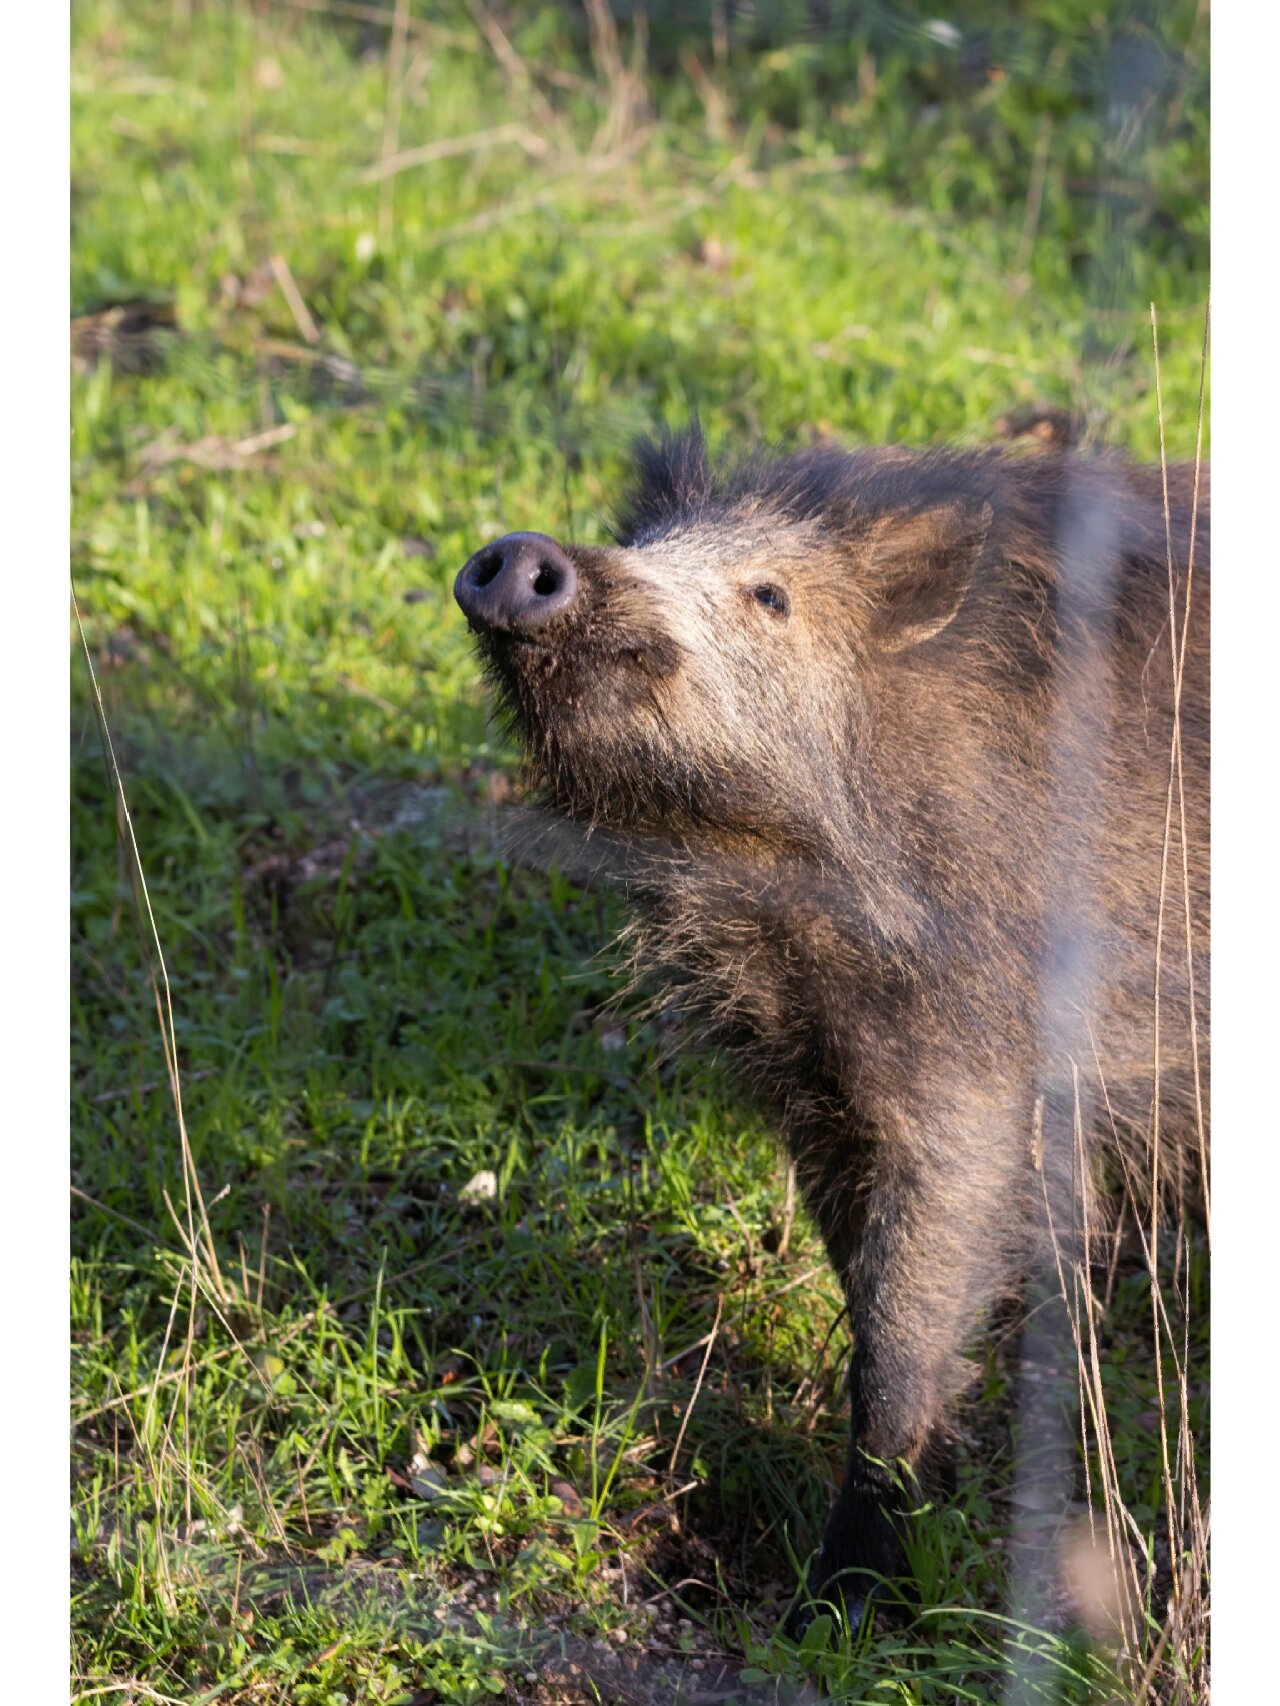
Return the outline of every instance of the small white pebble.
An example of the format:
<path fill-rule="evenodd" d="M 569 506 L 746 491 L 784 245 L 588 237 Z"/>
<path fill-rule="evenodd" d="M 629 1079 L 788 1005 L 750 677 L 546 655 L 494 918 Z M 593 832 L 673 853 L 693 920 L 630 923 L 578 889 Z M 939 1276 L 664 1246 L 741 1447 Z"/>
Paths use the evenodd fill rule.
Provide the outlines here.
<path fill-rule="evenodd" d="M 494 1172 L 486 1169 L 477 1172 L 461 1189 L 458 1194 L 460 1202 L 470 1204 L 495 1200 L 497 1193 L 497 1180 Z"/>
<path fill-rule="evenodd" d="M 958 49 L 963 43 L 963 37 L 959 29 L 952 23 L 946 20 L 936 19 L 923 24 L 923 33 L 941 45 L 953 49 Z"/>

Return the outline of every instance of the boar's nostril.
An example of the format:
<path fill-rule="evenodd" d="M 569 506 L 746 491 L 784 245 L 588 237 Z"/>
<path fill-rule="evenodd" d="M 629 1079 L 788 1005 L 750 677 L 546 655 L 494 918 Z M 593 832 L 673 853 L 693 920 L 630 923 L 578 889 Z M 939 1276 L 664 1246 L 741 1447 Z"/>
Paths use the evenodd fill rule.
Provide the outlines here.
<path fill-rule="evenodd" d="M 500 549 L 491 548 L 486 552 L 480 553 L 473 561 L 473 567 L 469 579 L 471 585 L 477 589 L 483 589 L 496 577 L 503 567 L 503 557 Z"/>
<path fill-rule="evenodd" d="M 574 602 L 577 594 L 577 570 L 571 558 L 554 540 L 537 533 L 512 533 L 477 552 L 459 571 L 454 588 L 456 600 L 473 626 L 487 632 L 518 634 L 541 627 Z"/>

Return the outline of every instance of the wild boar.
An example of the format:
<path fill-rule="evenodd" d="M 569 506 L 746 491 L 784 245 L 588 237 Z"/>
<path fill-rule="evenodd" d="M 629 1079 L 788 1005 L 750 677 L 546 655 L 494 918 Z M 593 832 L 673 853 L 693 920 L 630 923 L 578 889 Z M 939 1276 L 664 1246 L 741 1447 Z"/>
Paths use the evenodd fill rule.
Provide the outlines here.
<path fill-rule="evenodd" d="M 645 446 L 609 546 L 562 545 L 541 533 L 513 533 L 477 551 L 458 574 L 454 591 L 546 806 L 623 853 L 640 966 L 713 1041 L 731 1054 L 776 1122 L 847 1298 L 853 1333 L 851 1450 L 810 1586 L 860 1605 L 867 1573 L 901 1569 L 891 1465 L 920 1463 L 966 1381 L 965 1351 L 989 1307 L 1101 1206 L 1107 1178 L 1207 1198 L 1208 658 L 1208 485 L 1170 470 L 1167 538 L 1161 473 L 1106 456 L 822 448 L 713 466 L 697 427 Z"/>

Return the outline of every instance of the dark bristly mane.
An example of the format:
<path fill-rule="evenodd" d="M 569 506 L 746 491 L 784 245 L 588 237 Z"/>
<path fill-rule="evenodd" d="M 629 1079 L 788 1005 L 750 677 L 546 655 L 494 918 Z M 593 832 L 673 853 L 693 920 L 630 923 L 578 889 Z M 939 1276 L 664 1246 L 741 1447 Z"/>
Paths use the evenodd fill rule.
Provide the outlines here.
<path fill-rule="evenodd" d="M 745 509 L 768 511 L 787 521 L 819 520 L 832 531 L 859 527 L 868 515 L 895 512 L 912 513 L 958 497 L 977 502 L 1013 499 L 1051 528 L 1066 494 L 1106 495 L 1114 502 L 1130 483 L 1126 533 L 1129 546 L 1164 554 L 1163 522 L 1159 509 L 1159 471 L 1135 467 L 1117 452 L 1020 454 L 1001 448 L 966 450 L 931 448 L 915 452 L 877 447 L 853 450 L 826 443 L 799 451 L 759 450 L 713 462 L 697 419 L 683 429 L 640 440 L 634 448 L 634 477 L 614 515 L 612 534 L 620 545 L 641 546 L 676 528 L 686 528 Z M 1174 469 L 1175 486 L 1185 487 L 1189 469 Z M 1187 519 L 1185 489 L 1171 494 Z M 1201 478 L 1202 507 L 1207 508 L 1208 467 Z"/>

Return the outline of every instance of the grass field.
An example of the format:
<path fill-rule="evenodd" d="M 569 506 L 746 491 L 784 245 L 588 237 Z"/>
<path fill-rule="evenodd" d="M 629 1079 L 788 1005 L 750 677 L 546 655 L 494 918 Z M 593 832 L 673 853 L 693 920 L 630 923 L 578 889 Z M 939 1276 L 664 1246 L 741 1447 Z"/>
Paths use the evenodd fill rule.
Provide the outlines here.
<path fill-rule="evenodd" d="M 785 1238 L 783 1170 L 770 1135 L 709 1061 L 666 1060 L 651 1024 L 608 1010 L 613 902 L 503 860 L 497 830 L 517 780 L 513 753 L 492 728 L 450 582 L 476 544 L 511 527 L 600 539 L 634 432 L 699 410 L 712 440 L 980 441 L 1029 403 L 1075 409 L 1100 439 L 1158 458 L 1148 303 L 1158 304 L 1170 455 L 1193 452 L 1207 268 L 1205 10 L 1176 7 L 1159 50 L 1065 0 L 1040 0 L 1013 24 L 900 11 L 826 34 L 725 32 L 723 6 L 680 29 L 654 7 L 645 56 L 603 8 L 82 1 L 73 10 L 73 578 L 167 969 L 183 1122 L 168 1089 L 159 958 L 133 874 L 78 634 L 73 628 L 73 1608 L 76 1699 L 288 1703 L 738 1699 L 997 1700 L 1017 1670 L 1021 1700 L 1115 1699 L 1116 1655 L 1063 1614 L 1034 1629 L 1009 1618 L 1012 1315 L 977 1349 L 953 1495 L 918 1523 L 919 1607 L 848 1636 L 819 1623 L 800 1651 L 775 1632 L 842 1462 L 844 1335 L 836 1286 L 804 1221 Z M 1116 1465 L 1135 1527 L 1158 1562 L 1165 1520 L 1148 1274 L 1122 1262 L 1101 1330 Z M 1197 1435 L 1207 1410 L 1207 1327 L 1195 1330 L 1184 1388 Z M 1202 1323 L 1206 1264 L 1195 1245 L 1178 1283 Z M 1150 100 L 1116 96 L 1118 75 L 1146 76 Z"/>

